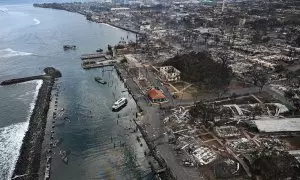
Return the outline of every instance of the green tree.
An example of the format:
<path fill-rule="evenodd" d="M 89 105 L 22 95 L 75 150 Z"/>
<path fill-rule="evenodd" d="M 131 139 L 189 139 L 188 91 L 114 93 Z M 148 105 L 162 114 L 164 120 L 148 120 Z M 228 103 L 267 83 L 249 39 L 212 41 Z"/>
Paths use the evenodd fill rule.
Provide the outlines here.
<path fill-rule="evenodd" d="M 256 65 L 255 64 L 249 72 L 250 78 L 251 78 L 254 85 L 259 87 L 261 91 L 264 86 L 268 81 L 269 80 L 269 76 L 268 72 L 261 67 L 260 67 Z"/>

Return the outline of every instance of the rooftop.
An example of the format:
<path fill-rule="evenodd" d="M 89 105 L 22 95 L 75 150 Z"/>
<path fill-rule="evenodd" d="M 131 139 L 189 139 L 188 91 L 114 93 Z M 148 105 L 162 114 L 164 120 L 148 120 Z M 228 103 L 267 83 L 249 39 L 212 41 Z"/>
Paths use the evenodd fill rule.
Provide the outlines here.
<path fill-rule="evenodd" d="M 152 99 L 165 99 L 166 97 L 161 91 L 154 88 L 150 90 L 149 89 L 148 94 L 151 98 Z"/>
<path fill-rule="evenodd" d="M 260 132 L 300 132 L 300 118 L 285 118 L 283 119 L 275 119 L 259 120 L 255 120 L 253 121 L 257 127 Z"/>

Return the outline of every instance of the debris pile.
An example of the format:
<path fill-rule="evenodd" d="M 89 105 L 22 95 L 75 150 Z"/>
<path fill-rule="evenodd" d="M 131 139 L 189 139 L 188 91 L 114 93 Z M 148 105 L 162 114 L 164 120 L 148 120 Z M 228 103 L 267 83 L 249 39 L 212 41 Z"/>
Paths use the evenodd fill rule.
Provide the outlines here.
<path fill-rule="evenodd" d="M 168 118 L 167 116 L 164 120 L 164 123 L 166 123 L 170 121 L 178 123 L 185 122 L 187 122 L 190 118 L 189 110 L 182 106 L 180 106 L 177 108 L 172 109 L 173 112 L 172 113 Z"/>
<path fill-rule="evenodd" d="M 214 130 L 217 135 L 218 136 L 222 138 L 227 138 L 240 136 L 241 134 L 239 130 L 234 126 L 218 126 L 220 127 L 215 127 Z"/>
<path fill-rule="evenodd" d="M 199 163 L 201 165 L 206 165 L 212 162 L 217 158 L 217 154 L 212 150 L 209 148 L 207 147 L 201 146 L 192 151 L 192 154 L 198 164 Z"/>
<path fill-rule="evenodd" d="M 242 139 L 233 140 L 228 143 L 229 148 L 230 147 L 237 152 L 240 153 L 252 152 L 256 150 L 256 144 L 252 141 L 245 138 L 240 138 Z"/>
<path fill-rule="evenodd" d="M 259 140 L 264 147 L 268 149 L 275 149 L 279 151 L 283 151 L 286 150 L 286 146 L 284 142 L 283 142 L 277 138 L 263 138 L 259 139 Z"/>

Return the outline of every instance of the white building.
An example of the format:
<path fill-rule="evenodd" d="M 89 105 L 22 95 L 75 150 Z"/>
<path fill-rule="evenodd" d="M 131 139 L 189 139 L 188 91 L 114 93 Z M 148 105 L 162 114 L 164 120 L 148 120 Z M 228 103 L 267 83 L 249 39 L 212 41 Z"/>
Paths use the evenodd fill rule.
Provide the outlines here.
<path fill-rule="evenodd" d="M 179 81 L 180 79 L 180 71 L 175 68 L 172 66 L 163 66 L 158 70 L 160 70 L 160 74 L 169 82 L 174 81 Z"/>

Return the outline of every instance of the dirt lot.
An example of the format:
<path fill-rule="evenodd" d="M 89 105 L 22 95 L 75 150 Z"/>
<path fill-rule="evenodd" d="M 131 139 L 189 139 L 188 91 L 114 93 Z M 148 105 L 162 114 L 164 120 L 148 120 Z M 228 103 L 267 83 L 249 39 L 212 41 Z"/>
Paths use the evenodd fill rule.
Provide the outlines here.
<path fill-rule="evenodd" d="M 178 92 L 172 87 L 168 85 L 166 85 L 166 86 L 170 92 L 178 96 L 176 97 L 178 98 L 182 98 L 182 100 L 197 100 L 210 98 L 215 97 L 215 94 L 214 94 L 207 90 L 201 89 L 200 88 L 193 85 L 187 88 L 182 92 L 184 93 Z M 178 86 L 178 89 L 176 90 L 182 90 L 182 86 Z"/>

